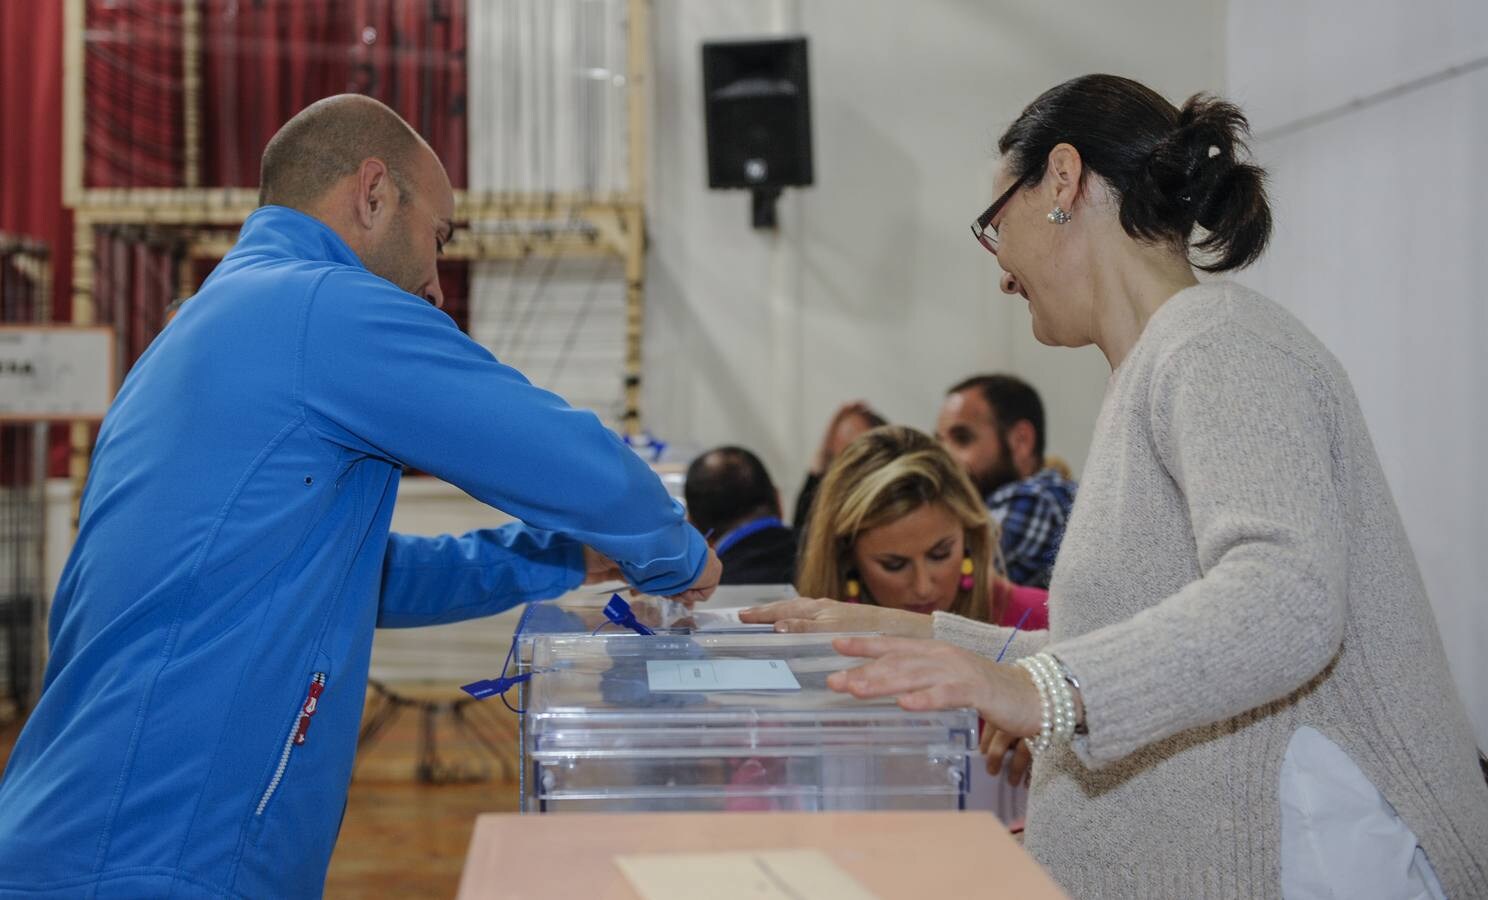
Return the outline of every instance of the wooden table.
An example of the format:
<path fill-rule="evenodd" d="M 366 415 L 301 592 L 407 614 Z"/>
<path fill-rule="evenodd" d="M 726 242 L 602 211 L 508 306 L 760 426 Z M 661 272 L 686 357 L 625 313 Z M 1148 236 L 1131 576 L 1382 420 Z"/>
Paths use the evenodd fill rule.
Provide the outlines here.
<path fill-rule="evenodd" d="M 458 894 L 461 900 L 504 898 L 577 898 L 581 900 L 637 900 L 638 896 L 612 859 L 617 854 L 669 852 L 713 852 L 789 849 L 819 849 L 866 888 L 885 900 L 896 898 L 1006 897 L 1039 900 L 1066 896 L 991 814 L 971 812 L 562 814 L 482 814 L 477 819 Z"/>

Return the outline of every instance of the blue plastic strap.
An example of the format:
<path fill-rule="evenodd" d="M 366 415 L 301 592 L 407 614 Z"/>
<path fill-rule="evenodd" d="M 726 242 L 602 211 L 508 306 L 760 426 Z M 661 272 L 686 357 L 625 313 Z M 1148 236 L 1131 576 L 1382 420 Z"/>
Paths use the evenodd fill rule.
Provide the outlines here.
<path fill-rule="evenodd" d="M 503 695 L 512 687 L 531 679 L 531 672 L 509 677 L 502 676 L 495 679 L 484 679 L 461 686 L 461 690 L 469 694 L 476 699 L 483 699 L 495 695 Z"/>
<path fill-rule="evenodd" d="M 611 596 L 603 611 L 605 617 L 616 624 L 634 631 L 642 635 L 654 635 L 656 631 L 637 621 L 634 613 L 629 604 L 616 593 Z"/>

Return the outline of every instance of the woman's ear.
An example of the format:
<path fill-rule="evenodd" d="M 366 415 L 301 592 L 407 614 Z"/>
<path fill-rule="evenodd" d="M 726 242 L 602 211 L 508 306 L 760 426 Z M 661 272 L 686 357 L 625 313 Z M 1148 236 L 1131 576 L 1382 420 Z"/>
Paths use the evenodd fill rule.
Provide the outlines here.
<path fill-rule="evenodd" d="M 1051 210 L 1056 206 L 1068 212 L 1074 209 L 1080 194 L 1083 172 L 1083 162 L 1078 150 L 1072 144 L 1060 143 L 1051 149 L 1047 160 L 1045 180 L 1049 194 L 1048 198 Z"/>

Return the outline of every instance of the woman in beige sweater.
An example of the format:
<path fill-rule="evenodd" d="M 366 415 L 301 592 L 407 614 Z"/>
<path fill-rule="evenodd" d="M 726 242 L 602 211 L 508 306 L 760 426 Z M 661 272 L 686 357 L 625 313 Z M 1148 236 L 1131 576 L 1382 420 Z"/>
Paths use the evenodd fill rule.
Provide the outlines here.
<path fill-rule="evenodd" d="M 790 617 L 789 628 L 873 626 L 889 634 L 934 636 L 936 642 L 900 637 L 842 639 L 838 649 L 874 661 L 834 677 L 833 687 L 865 697 L 895 694 L 906 709 L 972 706 L 998 731 L 997 749 L 1022 738 L 1035 753 L 1026 846 L 1075 897 L 1488 897 L 1488 799 L 1468 718 L 1455 691 L 1417 567 L 1348 380 L 1337 362 L 1295 318 L 1264 297 L 1227 282 L 1197 282 L 1195 268 L 1217 273 L 1241 268 L 1262 254 L 1271 226 L 1261 171 L 1244 160 L 1245 119 L 1233 105 L 1199 95 L 1179 109 L 1135 81 L 1088 75 L 1052 89 L 1029 105 L 1001 139 L 997 199 L 972 228 L 1003 269 L 1002 290 L 1027 301 L 1035 336 L 1046 345 L 1100 347 L 1113 370 L 1051 587 L 1048 631 L 1017 634 L 997 664 L 1011 631 L 938 612 L 931 621 L 886 610 L 847 612 L 827 601 L 798 601 L 752 618 Z"/>

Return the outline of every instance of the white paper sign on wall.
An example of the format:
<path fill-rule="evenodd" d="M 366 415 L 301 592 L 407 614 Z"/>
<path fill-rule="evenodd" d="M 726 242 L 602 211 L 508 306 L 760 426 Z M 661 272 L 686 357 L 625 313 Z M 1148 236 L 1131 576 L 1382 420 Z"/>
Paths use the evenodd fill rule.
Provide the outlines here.
<path fill-rule="evenodd" d="M 115 342 L 113 328 L 103 327 L 47 326 L 20 326 L 0 325 L 0 421 L 86 420 L 102 418 L 115 393 Z"/>

